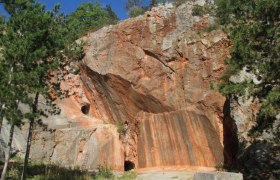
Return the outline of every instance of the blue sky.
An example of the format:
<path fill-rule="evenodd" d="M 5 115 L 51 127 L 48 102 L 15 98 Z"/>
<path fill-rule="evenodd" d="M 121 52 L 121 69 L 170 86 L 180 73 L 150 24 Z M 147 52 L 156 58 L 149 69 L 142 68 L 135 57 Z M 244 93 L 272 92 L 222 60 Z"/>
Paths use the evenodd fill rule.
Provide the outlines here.
<path fill-rule="evenodd" d="M 39 2 L 46 5 L 47 9 L 52 9 L 52 8 L 55 4 L 60 3 L 61 5 L 61 11 L 67 14 L 68 14 L 74 11 L 81 3 L 85 2 L 89 2 L 90 0 L 38 0 L 38 2 Z M 99 0 L 99 2 L 105 6 L 106 4 L 110 4 L 113 10 L 118 16 L 121 19 L 125 19 L 129 16 L 128 15 L 124 7 L 125 7 L 125 1 L 127 0 Z M 5 12 L 1 4 L 0 9 L 0 14 L 5 14 Z M 148 0 L 144 0 L 144 3 L 148 4 Z M 93 2 L 95 2 L 95 0 L 91 0 Z"/>

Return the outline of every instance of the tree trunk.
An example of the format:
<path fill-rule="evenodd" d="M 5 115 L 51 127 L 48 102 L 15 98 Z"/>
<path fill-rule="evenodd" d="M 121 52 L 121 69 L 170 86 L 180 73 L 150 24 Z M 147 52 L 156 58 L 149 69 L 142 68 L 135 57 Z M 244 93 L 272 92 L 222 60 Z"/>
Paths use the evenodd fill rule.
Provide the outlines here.
<path fill-rule="evenodd" d="M 0 135 L 1 133 L 2 127 L 4 115 L 5 108 L 5 104 L 2 104 L 0 108 Z M 11 71 L 9 76 L 8 87 L 11 83 L 12 79 L 12 75 L 14 68 L 12 67 L 10 71 Z"/>
<path fill-rule="evenodd" d="M 30 153 L 30 151 L 32 140 L 33 129 L 34 123 L 34 119 L 31 119 L 29 129 L 27 141 L 26 147 L 26 151 L 25 156 L 23 168 L 21 179 L 21 180 L 25 180 L 26 178 L 27 173 L 28 161 Z M 36 93 L 34 102 L 32 110 L 34 114 L 35 113 L 37 112 L 38 101 L 39 97 L 39 93 Z"/>
<path fill-rule="evenodd" d="M 0 135 L 1 133 L 2 127 L 4 118 L 4 114 L 5 104 L 3 104 L 2 106 L 1 104 L 0 111 Z"/>
<path fill-rule="evenodd" d="M 11 124 L 9 139 L 8 147 L 8 151 L 6 153 L 5 158 L 5 162 L 3 172 L 2 170 L 1 180 L 5 180 L 5 178 L 7 170 L 10 157 L 12 145 L 14 130 L 14 123 Z"/>

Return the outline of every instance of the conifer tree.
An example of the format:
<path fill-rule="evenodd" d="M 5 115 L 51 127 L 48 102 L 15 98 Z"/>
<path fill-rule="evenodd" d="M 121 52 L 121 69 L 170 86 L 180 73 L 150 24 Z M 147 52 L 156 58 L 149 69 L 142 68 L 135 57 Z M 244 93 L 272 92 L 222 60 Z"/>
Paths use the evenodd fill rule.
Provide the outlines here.
<path fill-rule="evenodd" d="M 10 17 L 6 24 L 6 32 L 2 34 L 1 41 L 3 59 L 1 62 L 1 68 L 5 69 L 5 71 L 9 73 L 8 69 L 12 69 L 9 78 L 11 83 L 7 82 L 7 78 L 1 77 L 1 81 L 4 81 L 0 90 L 5 95 L 1 99 L 1 104 L 5 104 L 5 110 L 4 117 L 11 122 L 12 128 L 14 124 L 15 118 L 19 120 L 28 119 L 30 124 L 23 172 L 22 179 L 26 179 L 26 169 L 28 162 L 32 136 L 33 127 L 36 119 L 37 120 L 44 114 L 43 110 L 38 108 L 38 104 L 39 96 L 43 96 L 48 99 L 51 86 L 50 81 L 51 75 L 50 71 L 59 68 L 60 66 L 57 56 L 57 52 L 64 48 L 65 41 L 63 31 L 61 24 L 61 17 L 57 14 L 58 10 L 57 6 L 52 12 L 45 11 L 45 7 L 36 2 L 19 0 L 21 4 L 15 3 L 4 3 L 5 6 L 10 14 Z M 14 102 L 26 104 L 30 107 L 30 112 L 24 114 L 19 110 L 18 110 Z M 15 113 L 22 114 L 21 116 L 17 115 L 14 115 Z"/>
<path fill-rule="evenodd" d="M 270 0 L 249 0 L 245 1 L 241 0 L 216 0 L 218 19 L 228 32 L 232 44 L 231 53 L 231 57 L 229 61 L 227 61 L 228 66 L 224 80 L 225 82 L 220 85 L 220 90 L 226 94 L 238 95 L 244 93 L 244 89 L 247 88 L 249 94 L 260 99 L 262 105 L 260 115 L 259 113 L 258 122 L 255 130 L 262 132 L 261 131 L 272 126 L 273 122 L 280 111 L 280 27 L 280 1 Z M 229 82 L 229 77 L 234 74 L 239 72 L 244 66 L 248 67 L 247 70 L 256 75 L 260 83 L 247 82 L 235 83 Z"/>
<path fill-rule="evenodd" d="M 117 22 L 119 20 L 117 16 L 113 11 L 110 5 L 107 5 L 104 9 L 101 4 L 97 2 L 94 3 L 90 2 L 86 2 L 88 3 L 83 3 L 72 13 L 66 18 L 67 20 L 67 27 L 68 33 L 67 31 L 68 40 L 69 38 L 71 42 L 75 40 L 80 36 L 89 31 L 97 30 L 106 25 L 113 24 Z"/>

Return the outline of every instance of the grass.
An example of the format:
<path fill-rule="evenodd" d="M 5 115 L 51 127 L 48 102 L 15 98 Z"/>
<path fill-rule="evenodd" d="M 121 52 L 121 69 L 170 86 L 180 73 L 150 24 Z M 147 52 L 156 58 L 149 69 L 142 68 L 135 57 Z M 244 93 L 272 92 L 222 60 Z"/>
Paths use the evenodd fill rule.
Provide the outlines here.
<path fill-rule="evenodd" d="M 28 175 L 27 179 L 32 180 L 58 180 L 63 179 L 72 180 L 86 180 L 93 179 L 94 176 L 85 171 L 81 171 L 81 170 L 77 168 L 71 169 L 60 167 L 56 165 L 45 164 L 41 163 L 30 163 L 28 167 L 27 173 Z M 23 164 L 22 163 L 14 162 L 15 163 L 10 163 L 9 166 L 7 174 L 7 179 L 16 179 L 14 180 L 20 179 L 23 166 Z"/>
<path fill-rule="evenodd" d="M 27 179 L 30 180 L 90 180 L 94 179 L 99 180 L 131 180 L 136 179 L 137 175 L 135 171 L 129 171 L 125 172 L 122 176 L 118 177 L 114 175 L 112 170 L 107 166 L 99 166 L 96 173 L 90 173 L 87 171 L 80 170 L 78 167 L 74 168 L 66 168 L 57 166 L 57 165 L 41 163 L 30 163 L 27 170 Z M 7 173 L 6 179 L 16 180 L 21 178 L 21 174 L 23 166 L 23 164 L 22 159 L 18 158 L 19 157 L 14 157 L 12 162 L 9 165 Z"/>
<path fill-rule="evenodd" d="M 137 173 L 133 170 L 129 171 L 126 171 L 122 176 L 117 179 L 119 180 L 132 180 L 136 179 L 137 175 Z"/>

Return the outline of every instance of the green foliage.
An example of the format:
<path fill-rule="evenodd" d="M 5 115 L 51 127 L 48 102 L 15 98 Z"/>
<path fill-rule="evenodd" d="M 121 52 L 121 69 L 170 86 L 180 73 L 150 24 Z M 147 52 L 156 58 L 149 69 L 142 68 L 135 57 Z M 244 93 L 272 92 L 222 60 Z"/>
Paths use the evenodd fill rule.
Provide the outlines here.
<path fill-rule="evenodd" d="M 101 164 L 98 168 L 98 171 L 96 176 L 97 180 L 99 178 L 104 178 L 109 179 L 113 177 L 113 173 L 111 169 L 107 166 L 101 166 Z"/>
<path fill-rule="evenodd" d="M 8 4 L 11 14 L 9 19 L 5 24 L 6 28 L 6 32 L 2 34 L 0 41 L 2 48 L 1 53 L 3 54 L 3 58 L 0 64 L 0 69 L 4 72 L 8 72 L 1 79 L 0 92 L 3 98 L 0 99 L 1 104 L 5 104 L 5 117 L 8 118 L 19 121 L 25 118 L 30 119 L 38 118 L 43 112 L 39 111 L 34 111 L 35 107 L 37 110 L 37 105 L 34 106 L 36 96 L 32 95 L 38 93 L 47 97 L 50 89 L 51 88 L 49 82 L 50 76 L 49 71 L 55 65 L 56 69 L 61 68 L 59 60 L 61 59 L 54 58 L 59 50 L 64 48 L 64 33 L 61 28 L 61 21 L 60 16 L 58 13 L 58 7 L 51 11 L 46 11 L 44 6 L 38 3 L 24 2 L 26 3 L 19 6 Z M 23 103 L 30 106 L 31 111 L 27 113 L 24 113 L 18 110 L 16 104 L 19 102 Z"/>
<path fill-rule="evenodd" d="M 263 118 L 276 117 L 276 115 L 278 115 L 280 111 L 280 89 L 272 89 L 268 94 L 264 100 L 263 98 L 262 104 L 261 115 Z"/>
<path fill-rule="evenodd" d="M 76 168 L 72 169 L 64 168 L 54 165 L 41 163 L 30 163 L 28 170 L 28 179 L 35 180 L 47 180 L 54 179 L 52 180 L 61 179 L 71 179 L 84 180 L 88 180 L 93 179 L 93 175 L 92 177 L 88 172 L 82 171 Z M 21 175 L 22 168 L 22 164 L 21 163 L 15 162 L 16 163 L 12 163 L 8 170 L 7 175 L 7 179 L 20 179 Z"/>
<path fill-rule="evenodd" d="M 236 73 L 240 72 L 240 68 L 238 64 L 234 64 L 230 63 L 232 64 L 228 64 L 221 78 L 224 82 L 228 82 L 230 77 L 233 75 L 238 74 Z"/>
<path fill-rule="evenodd" d="M 145 13 L 145 10 L 141 7 L 136 6 L 129 9 L 129 16 L 132 17 L 136 17 Z"/>
<path fill-rule="evenodd" d="M 16 167 L 13 165 L 8 169 L 6 177 L 9 179 L 20 179 L 21 177 L 21 169 Z"/>
<path fill-rule="evenodd" d="M 124 173 L 120 178 L 119 176 L 118 180 L 135 180 L 137 177 L 137 173 L 133 170 L 129 171 L 124 172 Z"/>
<path fill-rule="evenodd" d="M 219 28 L 221 27 L 217 24 L 215 23 L 213 24 L 212 24 L 208 26 L 205 28 L 204 28 L 197 33 L 200 35 L 204 33 L 209 33 L 215 30 L 221 29 Z"/>
<path fill-rule="evenodd" d="M 248 84 L 246 83 L 248 82 L 244 82 L 239 84 L 230 83 L 226 84 L 222 83 L 218 84 L 218 89 L 222 94 L 226 96 L 234 94 L 234 95 L 238 95 L 240 96 L 245 94 L 245 90 Z"/>
<path fill-rule="evenodd" d="M 212 5 L 207 4 L 203 6 L 197 5 L 195 5 L 192 10 L 192 15 L 195 16 L 202 16 L 206 14 L 211 14 L 212 16 L 214 8 Z"/>
<path fill-rule="evenodd" d="M 270 119 L 275 119 L 275 115 L 280 111 L 279 106 L 280 102 L 277 95 L 277 89 L 279 89 L 280 83 L 279 76 L 280 78 L 280 30 L 279 26 L 280 18 L 280 1 L 268 0 L 250 0 L 246 1 L 238 0 L 234 1 L 230 0 L 215 0 L 217 7 L 216 12 L 219 22 L 226 27 L 225 29 L 228 33 L 232 44 L 231 53 L 231 59 L 223 79 L 225 83 L 222 89 L 229 93 L 230 88 L 232 93 L 239 93 L 241 84 L 236 84 L 228 83 L 229 77 L 239 71 L 245 66 L 249 66 L 252 73 L 261 78 L 261 83 L 253 85 L 253 90 L 249 91 L 251 95 L 257 97 L 261 100 L 262 104 L 261 114 L 259 118 L 258 126 L 267 127 L 272 124 Z M 258 129 L 263 130 L 263 127 Z M 265 126 L 266 122 L 268 126 Z"/>
<path fill-rule="evenodd" d="M 136 17 L 143 14 L 150 9 L 151 5 L 150 7 L 145 5 L 143 5 L 143 1 L 141 0 L 126 0 L 126 3 L 125 7 L 128 12 L 129 16 L 132 17 Z M 151 1 L 152 4 L 156 2 L 155 1 L 153 2 Z"/>
<path fill-rule="evenodd" d="M 82 35 L 84 35 L 86 32 L 95 30 L 99 29 L 104 26 L 115 23 L 119 20 L 117 16 L 113 11 L 110 5 L 107 5 L 104 9 L 102 6 L 99 2 L 91 3 L 93 2 L 86 2 L 88 3 L 83 3 L 71 14 L 66 18 L 67 22 L 67 31 L 68 40 L 69 38 L 71 43 L 72 42 Z"/>
<path fill-rule="evenodd" d="M 210 89 L 213 90 L 215 89 L 215 86 L 213 82 L 210 82 Z"/>
<path fill-rule="evenodd" d="M 126 129 L 125 124 L 124 122 L 118 122 L 116 126 L 117 126 L 117 132 L 120 134 L 125 134 L 126 133 Z"/>

